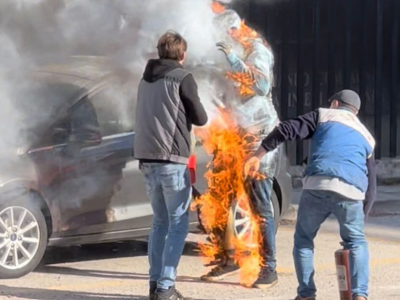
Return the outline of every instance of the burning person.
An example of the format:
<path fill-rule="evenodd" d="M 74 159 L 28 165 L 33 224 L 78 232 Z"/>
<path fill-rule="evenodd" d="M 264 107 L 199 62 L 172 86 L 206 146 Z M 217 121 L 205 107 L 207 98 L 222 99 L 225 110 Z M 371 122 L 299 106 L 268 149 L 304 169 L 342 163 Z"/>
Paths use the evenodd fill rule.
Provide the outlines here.
<path fill-rule="evenodd" d="M 256 151 L 262 141 L 277 125 L 279 121 L 272 99 L 271 91 L 273 84 L 273 70 L 274 58 L 271 50 L 266 41 L 244 23 L 236 12 L 232 10 L 219 10 L 216 19 L 219 28 L 223 28 L 227 42 L 221 42 L 216 45 L 224 54 L 232 70 L 226 76 L 234 81 L 239 95 L 239 101 L 227 103 L 238 126 L 256 139 L 254 143 L 249 143 L 250 153 Z M 263 157 L 260 168 L 261 178 L 254 178 L 250 179 L 248 192 L 254 209 L 258 216 L 259 224 L 261 228 L 261 266 L 258 277 L 252 286 L 260 288 L 267 288 L 277 283 L 278 279 L 276 269 L 275 227 L 273 206 L 271 196 L 272 196 L 273 180 L 279 154 L 276 150 Z M 202 276 L 202 280 L 217 281 L 240 270 L 233 254 L 235 250 L 224 245 L 224 259 L 206 275 Z M 244 49 L 243 55 L 239 55 L 232 47 L 239 45 Z"/>

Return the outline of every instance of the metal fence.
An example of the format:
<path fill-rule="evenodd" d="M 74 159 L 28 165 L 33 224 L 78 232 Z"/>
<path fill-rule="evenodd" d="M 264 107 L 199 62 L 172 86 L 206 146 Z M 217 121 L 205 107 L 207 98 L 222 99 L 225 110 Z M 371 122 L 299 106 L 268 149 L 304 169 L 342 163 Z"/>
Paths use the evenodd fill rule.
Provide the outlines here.
<path fill-rule="evenodd" d="M 399 109 L 400 105 L 399 46 L 400 0 L 247 0 L 238 2 L 234 8 L 245 18 L 247 23 L 263 34 L 271 45 L 275 54 L 275 70 L 276 84 L 274 92 L 274 98 L 282 119 L 286 119 L 322 106 L 326 106 L 328 97 L 336 91 L 347 88 L 357 91 L 361 96 L 363 105 L 360 114 L 361 119 L 375 136 L 377 143 L 376 158 L 398 156 L 400 149 L 400 118 Z M 288 143 L 288 153 L 293 164 L 300 164 L 307 155 L 308 147 L 307 143 Z"/>

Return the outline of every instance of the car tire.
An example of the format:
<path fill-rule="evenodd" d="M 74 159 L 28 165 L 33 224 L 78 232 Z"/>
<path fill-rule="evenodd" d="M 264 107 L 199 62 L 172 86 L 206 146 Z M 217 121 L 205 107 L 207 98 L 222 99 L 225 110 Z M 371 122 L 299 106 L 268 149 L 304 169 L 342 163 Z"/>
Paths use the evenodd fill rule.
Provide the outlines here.
<path fill-rule="evenodd" d="M 232 204 L 230 215 L 230 219 L 233 224 L 231 222 L 231 230 L 235 236 L 241 238 L 241 236 L 252 236 L 250 222 L 246 225 L 245 220 L 249 220 L 250 212 L 250 208 L 246 208 L 247 205 L 242 205 L 239 200 L 235 200 Z M 277 195 L 273 189 L 272 196 L 272 200 L 271 198 L 274 213 L 275 229 L 276 234 L 279 224 L 280 218 L 280 208 Z"/>
<path fill-rule="evenodd" d="M 32 201 L 33 194 L 27 194 L 17 199 L 4 199 L 0 200 L 0 279 L 6 279 L 19 278 L 29 273 L 35 269 L 41 261 L 44 255 L 47 246 L 48 236 L 48 230 L 45 218 L 39 206 L 36 201 Z"/>

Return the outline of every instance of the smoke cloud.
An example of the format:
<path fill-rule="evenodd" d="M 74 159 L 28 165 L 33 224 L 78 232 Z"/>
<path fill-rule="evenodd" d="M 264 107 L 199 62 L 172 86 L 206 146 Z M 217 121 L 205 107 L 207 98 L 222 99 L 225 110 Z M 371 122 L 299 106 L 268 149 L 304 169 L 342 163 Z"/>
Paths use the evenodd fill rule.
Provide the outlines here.
<path fill-rule="evenodd" d="M 0 155 L 14 151 L 25 137 L 26 130 L 46 122 L 53 108 L 54 99 L 43 99 L 45 95 L 37 92 L 37 85 L 32 78 L 32 71 L 54 63 L 62 63 L 69 64 L 72 56 L 93 56 L 105 58 L 114 66 L 127 68 L 133 75 L 129 92 L 124 96 L 116 89 L 117 101 L 111 105 L 117 105 L 125 112 L 130 108 L 136 94 L 136 88 L 148 59 L 157 57 L 156 46 L 159 36 L 171 28 L 182 34 L 188 42 L 188 55 L 187 68 L 192 70 L 199 84 L 200 96 L 211 115 L 216 105 L 210 99 L 218 97 L 217 85 L 225 84 L 221 81 L 222 68 L 226 63 L 223 57 L 216 49 L 215 45 L 222 37 L 214 26 L 213 20 L 214 16 L 210 8 L 211 0 L 186 1 L 182 0 L 154 0 L 148 1 L 110 0 L 1 0 L 0 5 L 0 114 L 3 124 L 0 128 Z M 209 65 L 213 72 L 204 71 Z M 58 96 L 53 93 L 53 98 Z"/>

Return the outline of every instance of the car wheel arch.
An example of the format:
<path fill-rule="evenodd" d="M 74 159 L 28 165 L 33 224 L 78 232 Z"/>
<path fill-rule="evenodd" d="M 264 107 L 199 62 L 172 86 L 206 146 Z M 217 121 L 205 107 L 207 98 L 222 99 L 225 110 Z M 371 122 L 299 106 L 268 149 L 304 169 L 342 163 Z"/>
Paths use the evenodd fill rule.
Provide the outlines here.
<path fill-rule="evenodd" d="M 32 202 L 39 207 L 45 218 L 47 226 L 48 232 L 48 237 L 50 237 L 53 231 L 53 227 L 52 218 L 50 210 L 48 203 L 44 198 L 38 189 L 36 187 L 38 186 L 34 183 L 29 181 L 22 181 L 18 182 L 11 182 L 7 184 L 2 186 L 0 193 L 1 193 L 0 199 L 5 198 L 10 198 L 17 197 L 20 195 L 29 195 Z"/>

